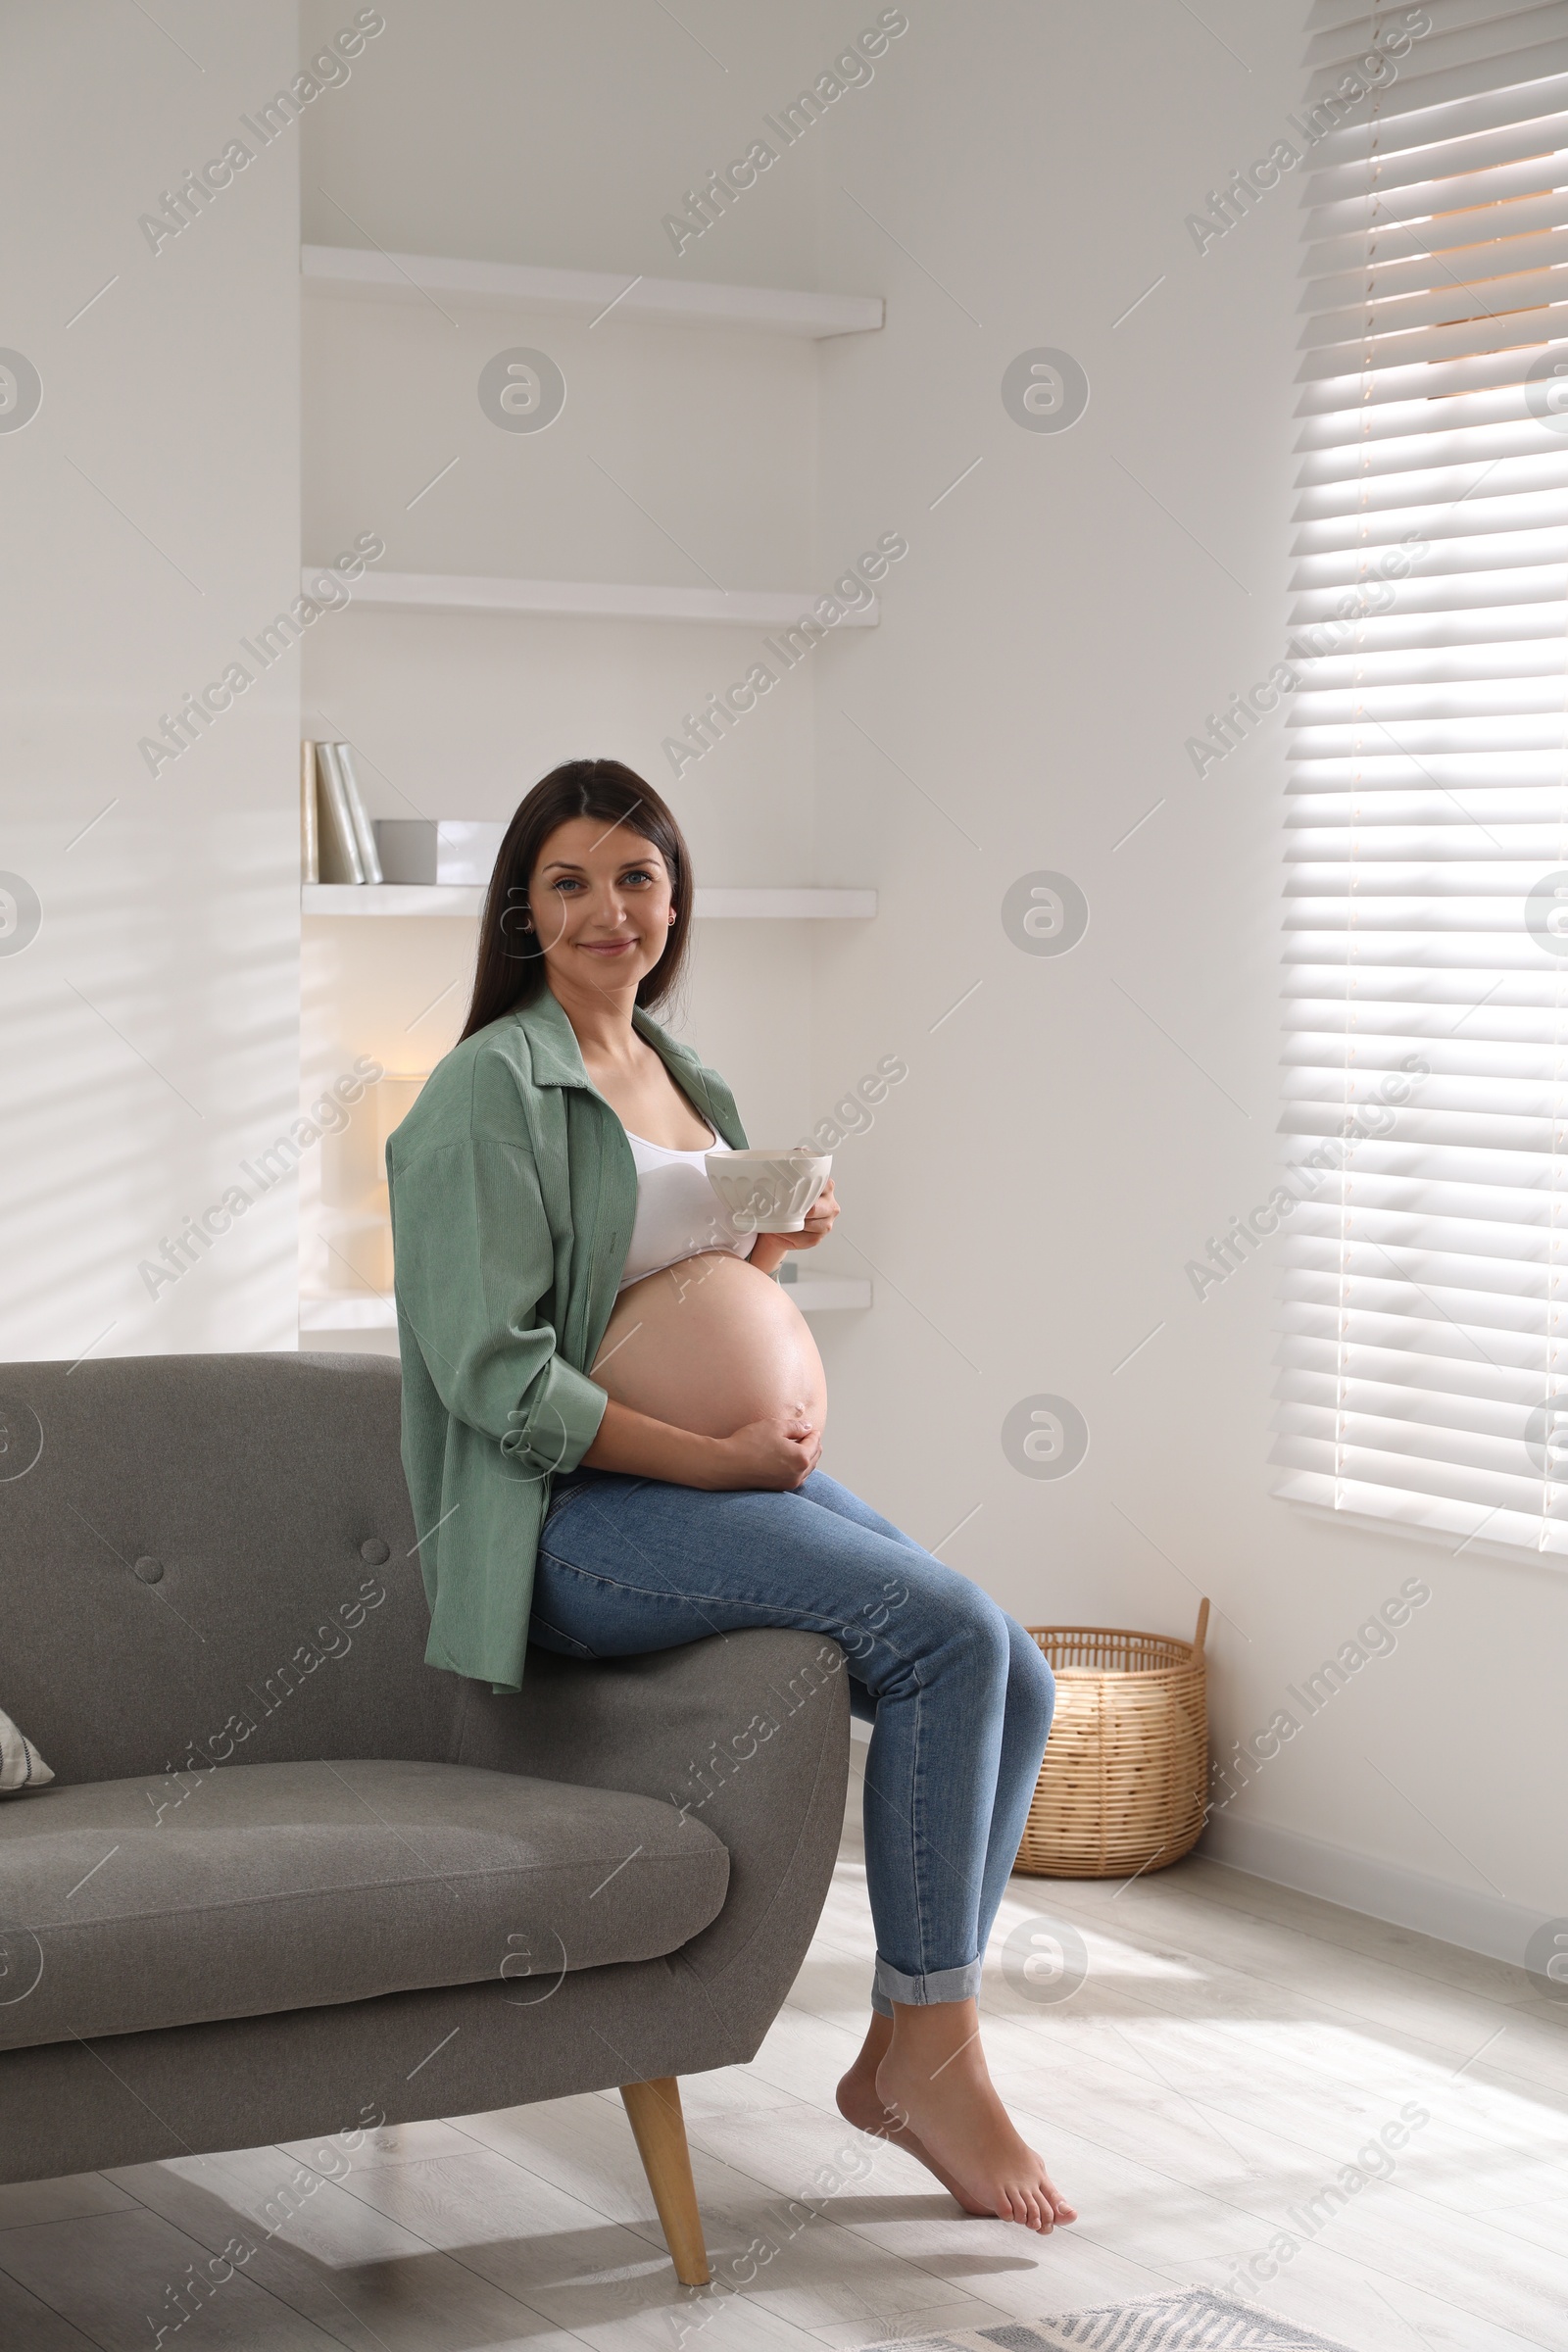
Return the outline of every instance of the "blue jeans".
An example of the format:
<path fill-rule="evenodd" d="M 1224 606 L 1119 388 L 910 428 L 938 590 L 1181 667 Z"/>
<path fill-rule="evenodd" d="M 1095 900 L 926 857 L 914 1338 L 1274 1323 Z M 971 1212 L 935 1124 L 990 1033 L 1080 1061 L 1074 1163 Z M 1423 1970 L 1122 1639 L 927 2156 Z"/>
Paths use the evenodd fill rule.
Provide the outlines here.
<path fill-rule="evenodd" d="M 571 1657 L 642 1654 L 755 1626 L 789 1626 L 827 1635 L 845 1650 L 854 1715 L 872 1723 L 863 1800 L 868 1897 L 878 1940 L 872 2005 L 952 2001 L 977 1994 L 986 1943 L 1020 1842 L 1052 1720 L 1054 1676 L 1033 1639 L 964 1575 L 943 1564 L 823 1472 L 813 1471 L 794 1492 L 710 1492 L 609 1472 L 579 1470 L 558 1483 L 537 1554 L 529 1641 Z"/>

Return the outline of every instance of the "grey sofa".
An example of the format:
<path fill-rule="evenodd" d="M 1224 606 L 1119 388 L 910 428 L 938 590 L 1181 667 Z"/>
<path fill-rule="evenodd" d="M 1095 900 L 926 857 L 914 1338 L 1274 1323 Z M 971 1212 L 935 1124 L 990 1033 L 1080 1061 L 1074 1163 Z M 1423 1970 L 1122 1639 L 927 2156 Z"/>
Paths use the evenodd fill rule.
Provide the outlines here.
<path fill-rule="evenodd" d="M 621 2085 L 679 2274 L 707 2277 L 675 2078 L 753 2056 L 798 1970 L 830 1882 L 848 1775 L 848 1695 L 841 1651 L 813 1636 L 760 1630 L 634 1659 L 584 1664 L 531 1651 L 523 1694 L 508 1697 L 425 1666 L 426 1611 L 399 1454 L 399 1368 L 381 1357 L 279 1353 L 0 1366 L 0 1701 L 54 1768 L 54 1785 L 0 1800 L 0 2181 L 288 2140 Z"/>

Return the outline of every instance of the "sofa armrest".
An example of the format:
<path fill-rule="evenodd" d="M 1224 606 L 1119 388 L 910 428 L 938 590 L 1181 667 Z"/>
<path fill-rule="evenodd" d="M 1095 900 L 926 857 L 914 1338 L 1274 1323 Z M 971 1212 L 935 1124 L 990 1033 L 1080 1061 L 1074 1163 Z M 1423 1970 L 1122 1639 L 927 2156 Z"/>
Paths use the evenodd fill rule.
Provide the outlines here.
<path fill-rule="evenodd" d="M 849 1752 L 849 1690 L 842 1649 L 825 1637 L 787 1629 L 755 1629 L 659 1652 L 609 1660 L 577 1661 L 530 1648 L 523 1691 L 505 1696 L 468 1682 L 456 1728 L 452 1762 L 663 1798 L 714 1833 L 730 1854 L 729 1887 L 722 1911 L 675 1956 L 699 1983 L 741 2061 L 754 2055 L 793 1983 L 825 1900 L 842 1829 Z"/>

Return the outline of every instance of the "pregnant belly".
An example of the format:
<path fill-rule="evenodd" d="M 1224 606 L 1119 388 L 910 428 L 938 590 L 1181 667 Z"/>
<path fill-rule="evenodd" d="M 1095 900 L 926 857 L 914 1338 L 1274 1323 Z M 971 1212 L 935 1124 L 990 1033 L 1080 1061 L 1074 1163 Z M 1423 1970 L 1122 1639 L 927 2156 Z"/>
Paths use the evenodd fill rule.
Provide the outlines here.
<path fill-rule="evenodd" d="M 706 1252 L 637 1281 L 620 1294 L 590 1375 L 612 1398 L 634 1410 L 702 1435 L 723 1437 L 759 1419 L 787 1417 L 800 1409 L 819 1432 L 825 1421 L 826 1390 L 822 1365 L 808 1325 L 785 1289 L 729 1252 Z"/>

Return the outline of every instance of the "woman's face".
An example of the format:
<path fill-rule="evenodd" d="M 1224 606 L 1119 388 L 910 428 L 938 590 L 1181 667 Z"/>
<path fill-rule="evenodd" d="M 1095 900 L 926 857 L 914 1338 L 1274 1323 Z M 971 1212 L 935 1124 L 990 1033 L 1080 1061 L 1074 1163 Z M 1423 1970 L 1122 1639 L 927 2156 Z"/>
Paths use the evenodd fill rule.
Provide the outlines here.
<path fill-rule="evenodd" d="M 672 880 L 659 849 L 621 823 L 608 826 L 602 819 L 576 817 L 547 836 L 529 885 L 529 909 L 552 983 L 564 983 L 568 991 L 634 988 L 663 956 L 670 925 Z"/>

